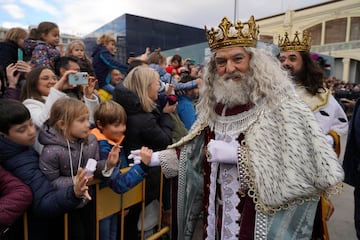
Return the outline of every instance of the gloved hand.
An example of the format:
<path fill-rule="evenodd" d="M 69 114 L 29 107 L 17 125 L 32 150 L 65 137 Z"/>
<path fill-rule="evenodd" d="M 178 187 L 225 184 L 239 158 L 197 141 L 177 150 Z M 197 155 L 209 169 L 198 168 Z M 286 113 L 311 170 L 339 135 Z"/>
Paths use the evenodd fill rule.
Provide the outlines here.
<path fill-rule="evenodd" d="M 211 139 L 207 146 L 207 152 L 206 154 L 208 163 L 209 162 L 215 162 L 233 164 L 237 163 L 238 159 L 237 151 L 239 144 L 236 140 L 233 141 L 229 143 L 221 140 L 215 140 Z"/>
<path fill-rule="evenodd" d="M 147 165 L 151 167 L 160 166 L 159 152 L 153 152 L 152 154 L 150 163 Z"/>
<path fill-rule="evenodd" d="M 130 155 L 127 157 L 130 159 L 134 159 L 134 163 L 128 165 L 133 166 L 135 164 L 140 164 L 142 159 L 141 160 L 140 153 L 140 149 L 136 150 L 132 150 L 130 151 Z M 157 166 L 160 166 L 159 152 L 153 152 L 151 158 L 151 162 L 147 165 L 151 167 Z"/>
<path fill-rule="evenodd" d="M 131 150 L 129 155 L 128 158 L 129 159 L 133 159 L 134 163 L 130 164 L 129 165 L 129 166 L 133 166 L 135 164 L 139 164 L 141 163 L 140 150 L 141 149 L 136 149 L 138 150 Z"/>

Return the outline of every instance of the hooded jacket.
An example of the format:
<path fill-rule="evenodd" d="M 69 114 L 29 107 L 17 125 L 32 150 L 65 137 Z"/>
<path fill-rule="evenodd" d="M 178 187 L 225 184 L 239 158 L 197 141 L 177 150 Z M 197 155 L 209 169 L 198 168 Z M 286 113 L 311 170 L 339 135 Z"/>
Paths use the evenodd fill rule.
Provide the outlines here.
<path fill-rule="evenodd" d="M 96 45 L 92 54 L 92 65 L 94 69 L 95 75 L 98 80 L 99 86 L 101 88 L 110 83 L 110 75 L 109 73 L 111 69 L 117 69 L 123 73 L 127 73 L 128 66 L 117 61 L 111 53 L 102 45 Z"/>
<path fill-rule="evenodd" d="M 77 207 L 82 200 L 76 197 L 72 186 L 56 190 L 51 184 L 43 173 L 39 170 L 39 154 L 31 147 L 19 145 L 3 137 L 0 137 L 0 160 L 3 167 L 20 179 L 31 188 L 33 195 L 32 209 L 34 214 L 40 216 L 51 217 L 62 214 Z"/>
<path fill-rule="evenodd" d="M 43 172 L 56 188 L 61 188 L 73 185 L 73 182 L 71 172 L 70 162 L 72 162 L 73 177 L 77 174 L 78 167 L 84 168 L 89 158 L 99 160 L 99 150 L 97 141 L 95 136 L 91 134 L 88 135 L 87 141 L 81 139 L 74 141 L 69 141 L 69 149 L 66 140 L 55 128 L 49 126 L 46 121 L 39 132 L 39 141 L 44 147 L 41 155 L 39 159 L 39 165 L 42 172 Z M 94 174 L 95 178 L 103 176 L 101 170 L 103 170 L 107 160 L 100 160 L 97 164 Z M 82 144 L 82 156 L 79 163 L 79 161 L 81 146 Z M 70 159 L 69 150 L 71 154 L 71 161 Z"/>
<path fill-rule="evenodd" d="M 24 40 L 24 46 L 25 54 L 31 56 L 31 60 L 30 63 L 33 68 L 39 66 L 47 66 L 54 70 L 55 60 L 60 57 L 60 52 L 56 47 L 49 44 L 41 40 L 32 40 L 28 38 L 27 38 L 25 39 Z"/>

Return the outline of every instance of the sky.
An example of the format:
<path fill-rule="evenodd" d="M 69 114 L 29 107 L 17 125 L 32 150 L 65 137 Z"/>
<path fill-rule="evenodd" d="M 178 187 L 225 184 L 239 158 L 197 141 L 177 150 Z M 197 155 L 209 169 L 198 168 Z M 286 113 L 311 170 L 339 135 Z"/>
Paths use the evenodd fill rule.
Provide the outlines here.
<path fill-rule="evenodd" d="M 252 14 L 257 19 L 285 12 L 289 9 L 294 10 L 330 1 L 318 0 L 212 0 L 102 0 L 0 0 L 0 27 L 8 28 L 15 27 L 22 27 L 27 29 L 30 26 L 36 26 L 43 21 L 49 21 L 57 23 L 61 33 L 75 35 L 80 37 L 90 33 L 107 23 L 126 13 L 194 27 L 203 28 L 205 25 L 209 27 L 217 27 L 221 19 L 226 15 L 232 22 L 235 18 L 247 21 Z"/>

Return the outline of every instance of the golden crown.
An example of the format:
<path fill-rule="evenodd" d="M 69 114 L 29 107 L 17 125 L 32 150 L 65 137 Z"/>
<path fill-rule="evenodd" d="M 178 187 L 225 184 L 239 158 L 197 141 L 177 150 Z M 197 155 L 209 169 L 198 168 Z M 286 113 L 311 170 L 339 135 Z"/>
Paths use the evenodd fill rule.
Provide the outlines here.
<path fill-rule="evenodd" d="M 293 41 L 290 41 L 289 37 L 287 32 L 286 31 L 283 38 L 279 34 L 278 46 L 281 52 L 282 51 L 302 51 L 309 52 L 311 47 L 311 37 L 309 32 L 305 30 L 302 35 L 301 41 L 299 36 L 300 34 L 297 30 L 294 35 Z"/>
<path fill-rule="evenodd" d="M 248 22 L 243 23 L 239 20 L 237 21 L 235 27 L 225 16 L 219 25 L 219 29 L 215 29 L 212 27 L 209 31 L 205 25 L 205 28 L 206 35 L 208 42 L 211 51 L 221 48 L 236 46 L 244 46 L 255 47 L 257 42 L 259 32 L 259 28 L 256 24 L 253 16 L 251 16 Z"/>

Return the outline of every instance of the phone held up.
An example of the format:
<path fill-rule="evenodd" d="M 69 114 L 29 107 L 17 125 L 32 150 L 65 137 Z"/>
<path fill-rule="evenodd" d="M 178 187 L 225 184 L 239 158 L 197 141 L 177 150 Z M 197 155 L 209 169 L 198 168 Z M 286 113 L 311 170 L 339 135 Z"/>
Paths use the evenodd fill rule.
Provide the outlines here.
<path fill-rule="evenodd" d="M 17 61 L 23 61 L 23 50 L 19 48 L 18 47 L 17 56 Z"/>
<path fill-rule="evenodd" d="M 70 74 L 69 73 L 68 82 L 70 85 L 84 85 L 88 84 L 89 76 L 87 72 L 77 72 L 79 73 Z"/>

